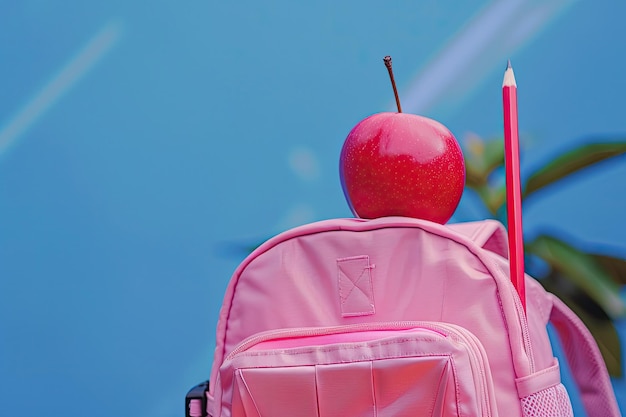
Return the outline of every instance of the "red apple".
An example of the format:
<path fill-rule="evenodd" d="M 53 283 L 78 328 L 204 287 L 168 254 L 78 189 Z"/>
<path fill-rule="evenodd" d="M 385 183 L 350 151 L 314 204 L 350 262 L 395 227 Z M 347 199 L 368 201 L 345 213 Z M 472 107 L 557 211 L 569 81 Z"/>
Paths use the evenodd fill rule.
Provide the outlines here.
<path fill-rule="evenodd" d="M 463 156 L 459 145 L 452 133 L 442 124 L 432 119 L 416 115 L 400 113 L 380 113 L 367 117 L 356 125 L 347 136 L 340 155 L 340 177 L 345 196 L 354 214 L 363 218 L 374 218 L 386 216 L 404 216 L 424 219 L 443 224 L 449 220 L 459 203 L 465 184 L 465 169 Z"/>

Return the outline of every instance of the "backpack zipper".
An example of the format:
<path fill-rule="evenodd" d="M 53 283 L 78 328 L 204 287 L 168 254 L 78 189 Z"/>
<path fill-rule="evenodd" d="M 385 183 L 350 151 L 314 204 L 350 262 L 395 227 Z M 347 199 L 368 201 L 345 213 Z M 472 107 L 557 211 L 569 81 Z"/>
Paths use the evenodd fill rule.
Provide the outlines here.
<path fill-rule="evenodd" d="M 225 359 L 225 361 L 232 359 L 236 355 L 249 349 L 255 345 L 266 341 L 279 339 L 312 337 L 330 335 L 351 332 L 359 332 L 383 330 L 407 330 L 421 327 L 424 322 L 398 321 L 399 322 L 377 323 L 365 323 L 350 325 L 345 325 L 326 327 L 310 327 L 273 330 L 258 333 L 244 340 L 231 351 Z M 438 332 L 443 337 L 448 335 Z M 426 329 L 434 331 L 434 329 Z"/>
<path fill-rule="evenodd" d="M 529 375 L 535 373 L 535 365 L 531 342 L 530 339 L 530 334 L 527 317 L 526 311 L 523 306 L 521 302 L 520 298 L 516 290 L 512 286 L 512 293 L 516 309 L 518 314 L 518 318 L 520 326 L 522 332 L 522 336 L 529 362 Z"/>
<path fill-rule="evenodd" d="M 488 359 L 481 343 L 475 335 L 463 327 L 446 323 L 437 323 L 429 322 L 427 325 L 434 329 L 449 329 L 449 335 L 456 335 L 461 336 L 462 341 L 471 347 L 469 354 L 473 356 L 473 360 L 479 364 L 478 369 L 481 383 L 480 386 L 480 396 L 483 402 L 483 406 L 486 411 L 488 416 L 492 416 L 491 406 L 489 399 L 489 392 L 493 392 L 493 386 L 485 373 L 485 369 L 488 363 Z"/>

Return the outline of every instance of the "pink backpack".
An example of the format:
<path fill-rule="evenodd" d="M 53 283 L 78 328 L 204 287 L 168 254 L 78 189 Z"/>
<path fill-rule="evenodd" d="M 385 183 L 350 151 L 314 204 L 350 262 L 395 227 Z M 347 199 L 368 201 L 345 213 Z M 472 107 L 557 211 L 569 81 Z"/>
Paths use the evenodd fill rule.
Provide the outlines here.
<path fill-rule="evenodd" d="M 186 416 L 239 417 L 275 417 L 438 416 L 564 417 L 573 415 L 568 393 L 561 382 L 559 364 L 554 357 L 546 327 L 549 322 L 554 326 L 589 417 L 612 417 L 620 414 L 604 362 L 591 335 L 575 314 L 531 277 L 526 276 L 527 313 L 509 279 L 506 230 L 494 220 L 445 225 L 410 218 L 388 217 L 373 220 L 341 219 L 318 222 L 287 231 L 265 242 L 242 262 L 229 283 L 219 317 L 214 360 L 209 383 L 201 384 L 187 394 Z"/>

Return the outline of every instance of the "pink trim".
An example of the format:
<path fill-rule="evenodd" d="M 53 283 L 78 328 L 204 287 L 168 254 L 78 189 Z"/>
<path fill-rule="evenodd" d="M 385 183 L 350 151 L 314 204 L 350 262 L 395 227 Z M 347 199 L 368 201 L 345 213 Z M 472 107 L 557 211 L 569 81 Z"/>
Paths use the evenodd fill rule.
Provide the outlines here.
<path fill-rule="evenodd" d="M 561 383 L 559 365 L 557 360 L 555 359 L 552 367 L 543 370 L 529 376 L 517 379 L 516 382 L 518 393 L 520 399 L 529 396 L 538 392 L 552 387 Z"/>
<path fill-rule="evenodd" d="M 342 317 L 355 317 L 375 314 L 375 308 L 371 272 L 373 265 L 370 265 L 369 256 L 365 255 L 337 259 L 337 274 L 338 294 L 340 301 L 341 311 Z"/>

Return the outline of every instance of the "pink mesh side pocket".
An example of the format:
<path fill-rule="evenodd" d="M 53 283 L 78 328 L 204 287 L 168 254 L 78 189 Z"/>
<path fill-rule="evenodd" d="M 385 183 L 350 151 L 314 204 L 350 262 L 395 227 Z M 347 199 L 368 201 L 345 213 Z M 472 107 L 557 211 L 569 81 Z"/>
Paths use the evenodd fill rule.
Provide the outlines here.
<path fill-rule="evenodd" d="M 573 412 L 568 393 L 562 383 L 525 397 L 521 399 L 523 417 L 573 417 Z"/>
<path fill-rule="evenodd" d="M 516 383 L 521 403 L 523 417 L 573 417 L 573 412 L 569 396 L 565 387 L 561 384 L 559 365 L 555 358 L 553 366 L 523 378 L 516 380 Z"/>

